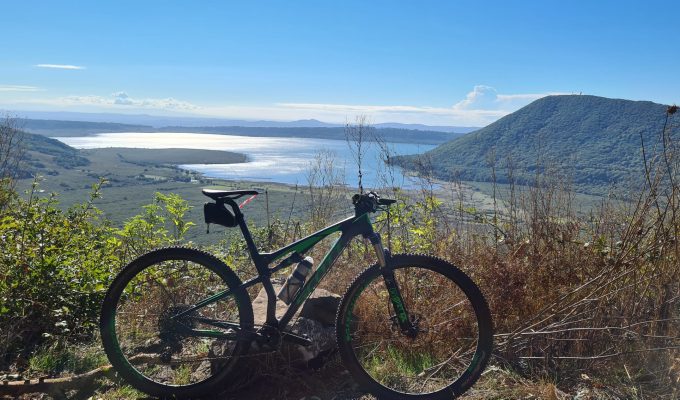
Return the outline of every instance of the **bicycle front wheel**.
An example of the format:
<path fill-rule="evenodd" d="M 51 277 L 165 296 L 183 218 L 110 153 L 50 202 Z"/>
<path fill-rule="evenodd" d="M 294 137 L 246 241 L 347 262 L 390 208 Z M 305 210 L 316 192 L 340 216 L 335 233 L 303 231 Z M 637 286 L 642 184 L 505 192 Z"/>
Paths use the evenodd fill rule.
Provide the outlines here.
<path fill-rule="evenodd" d="M 239 356 L 248 350 L 249 341 L 239 337 L 238 331 L 252 330 L 253 318 L 251 305 L 245 290 L 238 290 L 241 281 L 224 263 L 207 253 L 190 248 L 174 247 L 152 251 L 134 260 L 121 271 L 110 287 L 102 306 L 100 329 L 105 352 L 116 371 L 129 383 L 141 391 L 160 397 L 193 397 L 219 392 L 221 383 L 232 370 Z M 188 310 L 200 301 L 232 289 L 233 295 L 193 311 Z"/>
<path fill-rule="evenodd" d="M 341 302 L 336 323 L 338 345 L 343 362 L 359 384 L 379 398 L 390 399 L 451 399 L 463 393 L 473 385 L 482 373 L 490 357 L 492 348 L 492 324 L 489 309 L 480 291 L 471 279 L 449 262 L 429 256 L 405 254 L 392 256 L 389 262 L 416 334 L 409 335 L 401 332 L 380 268 L 375 265 L 362 272 L 349 287 Z"/>

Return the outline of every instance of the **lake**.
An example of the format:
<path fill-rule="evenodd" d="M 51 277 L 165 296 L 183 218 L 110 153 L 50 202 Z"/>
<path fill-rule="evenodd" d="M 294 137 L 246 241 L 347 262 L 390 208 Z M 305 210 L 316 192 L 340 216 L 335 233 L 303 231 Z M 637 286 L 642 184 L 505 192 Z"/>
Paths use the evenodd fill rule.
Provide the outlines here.
<path fill-rule="evenodd" d="M 247 154 L 248 162 L 231 164 L 202 164 L 180 165 L 180 167 L 200 172 L 207 177 L 234 180 L 244 180 L 293 184 L 307 184 L 310 168 L 320 153 L 330 154 L 332 164 L 337 172 L 344 177 L 343 182 L 351 186 L 357 186 L 357 164 L 346 141 L 308 138 L 253 137 L 247 136 L 188 133 L 147 133 L 128 132 L 124 133 L 104 133 L 91 136 L 77 137 L 59 137 L 55 138 L 73 147 L 83 149 L 114 147 L 143 148 L 153 149 L 173 148 L 223 150 Z M 366 149 L 363 158 L 362 167 L 364 187 L 368 188 L 380 186 L 378 177 L 384 169 L 380 148 L 374 143 L 363 143 Z M 421 153 L 436 147 L 432 145 L 401 143 L 388 143 L 391 155 L 400 155 Z"/>

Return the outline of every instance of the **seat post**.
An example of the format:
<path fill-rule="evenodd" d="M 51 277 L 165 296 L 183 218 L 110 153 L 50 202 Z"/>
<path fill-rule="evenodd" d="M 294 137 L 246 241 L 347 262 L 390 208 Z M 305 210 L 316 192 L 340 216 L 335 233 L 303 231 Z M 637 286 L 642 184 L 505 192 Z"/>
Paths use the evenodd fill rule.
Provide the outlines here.
<path fill-rule="evenodd" d="M 241 211 L 237 203 L 233 199 L 229 198 L 225 198 L 224 201 L 231 206 L 234 212 L 234 215 L 237 222 L 244 238 L 247 246 L 257 270 L 261 274 L 264 272 L 261 269 L 261 258 L 258 250 L 255 244 L 246 222 L 244 214 Z M 267 272 L 266 264 L 262 268 Z"/>

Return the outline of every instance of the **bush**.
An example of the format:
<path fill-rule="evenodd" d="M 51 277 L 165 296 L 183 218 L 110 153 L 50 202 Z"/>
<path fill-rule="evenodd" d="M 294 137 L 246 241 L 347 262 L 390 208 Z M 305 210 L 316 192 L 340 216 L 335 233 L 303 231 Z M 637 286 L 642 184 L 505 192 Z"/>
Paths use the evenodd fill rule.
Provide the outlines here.
<path fill-rule="evenodd" d="M 114 271 L 118 266 L 120 260 L 116 254 L 119 244 L 112 236 L 113 232 L 106 221 L 99 220 L 99 211 L 91 203 L 99 194 L 99 185 L 94 186 L 90 200 L 63 211 L 59 209 L 56 195 L 40 198 L 37 180 L 33 185 L 26 200 L 17 198 L 0 217 L 0 234 L 3 244 L 0 254 L 0 331 L 4 333 L 0 341 L 0 354 L 6 354 L 18 351 L 29 351 L 32 345 L 65 336 L 71 340 L 80 340 L 88 338 L 96 326 L 99 306 Z"/>
<path fill-rule="evenodd" d="M 138 256 L 155 248 L 174 244 L 178 244 L 182 242 L 187 231 L 194 223 L 185 220 L 185 215 L 192 207 L 178 195 L 172 193 L 167 195 L 156 192 L 153 203 L 143 206 L 143 213 L 130 218 L 124 225 L 122 229 L 116 231 L 115 240 L 121 245 L 121 259 L 125 264 Z"/>
<path fill-rule="evenodd" d="M 97 326 L 99 311 L 103 297 L 112 279 L 124 263 L 152 248 L 181 242 L 186 231 L 193 224 L 183 219 L 190 206 L 180 197 L 174 194 L 164 195 L 157 192 L 154 203 L 144 206 L 144 213 L 133 217 L 120 229 L 113 229 L 92 202 L 99 197 L 103 181 L 93 186 L 90 200 L 61 211 L 56 194 L 43 195 L 36 179 L 25 200 L 13 195 L 11 204 L 0 216 L 0 239 L 3 245 L 0 251 L 0 352 L 8 363 L 17 356 L 26 357 L 37 347 L 54 349 L 56 345 L 63 346 L 70 342 L 88 341 Z"/>

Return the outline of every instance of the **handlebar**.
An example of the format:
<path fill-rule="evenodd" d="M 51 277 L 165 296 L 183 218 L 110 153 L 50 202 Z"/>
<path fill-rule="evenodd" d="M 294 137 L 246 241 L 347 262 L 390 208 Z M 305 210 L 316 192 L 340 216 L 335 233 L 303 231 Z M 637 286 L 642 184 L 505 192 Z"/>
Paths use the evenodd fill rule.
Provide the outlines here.
<path fill-rule="evenodd" d="M 397 201 L 393 199 L 382 198 L 376 193 L 372 191 L 364 194 L 356 194 L 352 197 L 352 201 L 355 207 L 356 215 L 358 215 L 369 212 L 376 212 L 379 206 L 389 206 Z"/>

